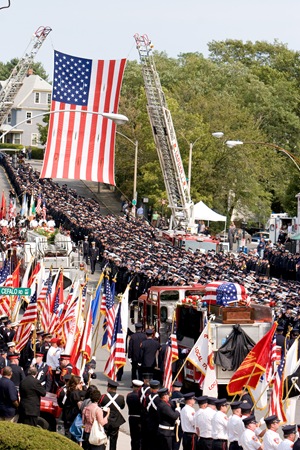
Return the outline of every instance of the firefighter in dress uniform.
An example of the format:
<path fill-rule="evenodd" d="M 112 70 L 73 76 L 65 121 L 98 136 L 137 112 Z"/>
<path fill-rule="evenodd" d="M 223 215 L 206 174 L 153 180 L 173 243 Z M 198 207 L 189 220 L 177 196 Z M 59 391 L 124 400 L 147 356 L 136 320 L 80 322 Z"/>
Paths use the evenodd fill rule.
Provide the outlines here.
<path fill-rule="evenodd" d="M 242 421 L 245 427 L 245 429 L 239 439 L 239 441 L 243 450 L 262 450 L 263 448 L 261 443 L 256 435 L 255 430 L 257 426 L 257 422 L 254 415 L 250 415 L 250 416 L 244 418 Z"/>
<path fill-rule="evenodd" d="M 228 403 L 225 397 L 222 399 L 216 399 L 215 403 L 217 411 L 212 420 L 212 435 L 213 441 L 212 450 L 227 450 L 228 446 L 228 436 L 227 427 L 228 425 L 227 408 Z"/>
<path fill-rule="evenodd" d="M 157 448 L 157 434 L 158 428 L 159 422 L 158 424 L 157 406 L 159 401 L 159 397 L 158 392 L 160 386 L 160 382 L 157 380 L 150 380 L 150 393 L 146 396 L 145 403 L 145 418 L 146 430 L 145 436 L 144 443 L 146 443 L 146 448 L 143 444 L 143 450 L 146 449 L 151 450 Z"/>
<path fill-rule="evenodd" d="M 37 352 L 35 356 L 35 362 L 34 367 L 36 367 L 37 371 L 37 375 L 36 377 L 46 389 L 46 392 L 50 392 L 52 385 L 52 378 L 49 369 L 48 365 L 44 362 L 43 361 L 44 354 L 41 352 Z"/>
<path fill-rule="evenodd" d="M 143 386 L 143 381 L 139 380 L 132 380 L 132 392 L 127 393 L 126 401 L 128 408 L 128 416 L 130 433 L 131 441 L 131 450 L 141 450 L 141 406 L 140 399 L 138 393 L 139 389 Z"/>
<path fill-rule="evenodd" d="M 264 419 L 266 424 L 267 430 L 263 438 L 263 446 L 264 450 L 276 450 L 281 442 L 282 441 L 277 431 L 279 429 L 279 425 L 280 421 L 276 415 L 272 415 L 272 416 L 267 417 Z"/>
<path fill-rule="evenodd" d="M 91 244 L 91 246 L 89 251 L 90 263 L 91 269 L 91 273 L 92 275 L 95 271 L 96 262 L 99 260 L 99 250 L 100 249 L 96 248 L 96 244 L 94 240 Z"/>

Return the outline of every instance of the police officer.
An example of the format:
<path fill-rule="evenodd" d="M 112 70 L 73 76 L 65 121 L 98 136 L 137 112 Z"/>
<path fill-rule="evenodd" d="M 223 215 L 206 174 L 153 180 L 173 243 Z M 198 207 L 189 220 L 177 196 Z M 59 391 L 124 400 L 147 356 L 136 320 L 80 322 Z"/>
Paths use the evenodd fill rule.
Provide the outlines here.
<path fill-rule="evenodd" d="M 89 250 L 89 251 L 90 262 L 91 270 L 92 275 L 95 271 L 96 262 L 99 260 L 99 250 L 100 249 L 96 248 L 96 244 L 95 241 L 93 241 Z"/>
<path fill-rule="evenodd" d="M 267 430 L 263 438 L 263 444 L 264 450 L 272 450 L 277 449 L 281 441 L 282 441 L 277 431 L 279 429 L 279 425 L 280 421 L 276 415 L 272 415 L 264 419 L 266 424 Z"/>
<path fill-rule="evenodd" d="M 139 389 L 143 386 L 143 381 L 139 380 L 132 380 L 132 392 L 127 393 L 126 401 L 128 408 L 128 413 L 129 425 L 131 440 L 131 450 L 141 450 L 141 405 L 138 393 Z"/>
<path fill-rule="evenodd" d="M 158 450 L 172 450 L 172 441 L 175 434 L 175 427 L 177 419 L 179 419 L 180 415 L 180 408 L 179 406 L 174 409 L 171 405 L 169 401 L 169 392 L 167 388 L 162 388 L 158 390 L 158 394 L 160 398 L 160 401 L 157 406 L 158 418 L 159 422 L 158 429 Z"/>
<path fill-rule="evenodd" d="M 228 404 L 226 398 L 224 398 L 215 400 L 217 411 L 212 420 L 212 435 L 213 441 L 212 450 L 227 450 L 228 446 L 228 437 L 227 426 L 228 426 L 227 407 Z"/>
<path fill-rule="evenodd" d="M 160 346 L 159 342 L 155 339 L 153 339 L 153 329 L 146 329 L 146 340 L 142 341 L 140 346 L 139 363 L 141 365 L 143 373 L 149 373 L 153 376 L 150 377 L 153 378 L 154 369 L 156 365 L 156 360 L 159 349 L 160 351 Z"/>
<path fill-rule="evenodd" d="M 110 414 L 108 420 L 108 422 L 105 426 L 105 431 L 109 440 L 109 446 L 110 450 L 116 450 L 118 436 L 120 427 L 125 421 L 121 411 L 125 406 L 125 400 L 123 395 L 117 394 L 117 388 L 119 385 L 119 383 L 112 380 L 110 380 L 107 385 L 107 393 L 102 396 L 99 402 L 99 406 L 104 407 L 110 407 Z"/>
<path fill-rule="evenodd" d="M 131 371 L 131 376 L 132 380 L 135 379 L 140 379 L 142 378 L 140 373 L 138 373 L 138 367 L 140 351 L 140 346 L 143 341 L 146 340 L 146 335 L 142 330 L 142 324 L 140 323 L 136 323 L 135 326 L 135 333 L 133 333 L 130 337 L 128 348 L 128 357 L 130 361 L 132 366 Z"/>

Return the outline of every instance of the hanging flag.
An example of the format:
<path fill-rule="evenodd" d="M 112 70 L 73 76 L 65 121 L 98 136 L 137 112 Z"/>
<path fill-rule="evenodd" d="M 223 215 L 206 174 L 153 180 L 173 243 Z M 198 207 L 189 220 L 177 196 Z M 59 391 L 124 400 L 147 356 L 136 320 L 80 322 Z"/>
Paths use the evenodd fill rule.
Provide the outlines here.
<path fill-rule="evenodd" d="M 270 353 L 270 347 L 277 325 L 276 321 L 269 331 L 250 351 L 227 385 L 227 391 L 229 395 L 239 394 L 242 390 L 244 386 L 250 387 L 254 389 L 256 388 L 262 374 L 266 372 L 268 362 Z"/>
<path fill-rule="evenodd" d="M 207 342 L 208 346 L 208 350 L 207 365 L 205 377 L 203 383 L 203 395 L 212 396 L 218 398 L 218 386 L 215 368 L 214 360 L 214 356 L 212 344 L 211 331 L 211 326 L 209 321 L 207 329 L 208 333 L 208 338 Z"/>
<path fill-rule="evenodd" d="M 116 316 L 111 343 L 111 347 L 110 354 L 105 366 L 104 370 L 104 374 L 116 382 L 117 371 L 126 364 L 125 348 L 125 344 L 124 335 L 122 331 L 121 314 L 121 303 L 119 303 L 117 310 Z"/>
<path fill-rule="evenodd" d="M 0 220 L 6 218 L 6 201 L 4 191 L 2 193 L 1 207 L 0 214 Z"/>
<path fill-rule="evenodd" d="M 40 178 L 55 178 L 78 179 L 101 182 L 114 185 L 114 169 L 115 123 L 97 114 L 85 114 L 80 111 L 91 111 L 96 112 L 117 113 L 122 81 L 126 60 L 99 61 L 68 55 L 54 50 L 54 64 L 53 87 L 51 112 L 58 112 L 51 114 L 44 160 Z M 73 112 L 63 112 L 65 110 Z"/>

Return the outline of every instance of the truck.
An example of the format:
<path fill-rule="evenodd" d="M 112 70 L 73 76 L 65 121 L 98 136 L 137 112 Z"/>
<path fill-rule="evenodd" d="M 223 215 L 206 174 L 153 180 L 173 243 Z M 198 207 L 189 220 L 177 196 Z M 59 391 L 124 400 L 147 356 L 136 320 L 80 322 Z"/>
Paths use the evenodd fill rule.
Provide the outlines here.
<path fill-rule="evenodd" d="M 184 368 L 180 375 L 185 387 L 198 390 L 198 383 L 202 374 L 188 361 L 184 362 L 187 355 L 194 345 L 204 328 L 206 321 L 210 319 L 213 347 L 213 351 L 217 352 L 226 341 L 234 326 L 239 325 L 246 334 L 256 343 L 268 332 L 272 325 L 273 319 L 272 311 L 270 307 L 253 303 L 247 304 L 235 304 L 228 306 L 221 306 L 205 301 L 206 290 L 207 286 L 198 284 L 190 286 L 151 286 L 147 293 L 140 296 L 135 306 L 135 313 L 134 320 L 142 322 L 144 329 L 151 327 L 158 333 L 161 344 L 166 343 L 170 333 L 176 331 L 179 354 L 178 367 L 185 363 Z M 216 365 L 217 380 L 219 388 L 225 388 L 234 372 L 223 369 L 220 365 Z"/>
<path fill-rule="evenodd" d="M 285 213 L 272 213 L 267 223 L 266 228 L 269 232 L 269 236 L 270 240 L 274 243 L 278 243 L 278 238 L 281 231 L 286 235 L 290 234 L 289 238 L 290 237 L 297 232 L 297 217 L 292 217 Z"/>

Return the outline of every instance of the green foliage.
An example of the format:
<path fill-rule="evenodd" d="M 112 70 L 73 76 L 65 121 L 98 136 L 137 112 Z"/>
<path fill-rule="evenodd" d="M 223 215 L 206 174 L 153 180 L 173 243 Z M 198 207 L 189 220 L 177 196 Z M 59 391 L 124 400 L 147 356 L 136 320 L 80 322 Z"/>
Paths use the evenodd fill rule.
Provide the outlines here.
<path fill-rule="evenodd" d="M 78 445 L 65 437 L 57 433 L 44 430 L 39 428 L 18 424 L 6 422 L 0 422 L 0 450 L 47 450 L 52 449 L 59 450 L 63 450 L 67 449 L 72 450 L 78 449 Z"/>
<path fill-rule="evenodd" d="M 0 62 L 0 80 L 4 80 L 8 79 L 13 69 L 17 64 L 19 60 L 18 58 L 14 58 L 12 59 L 6 63 Z M 48 81 L 48 76 L 45 70 L 40 62 L 33 62 L 31 69 L 32 69 L 34 74 L 38 75 L 45 80 Z"/>

